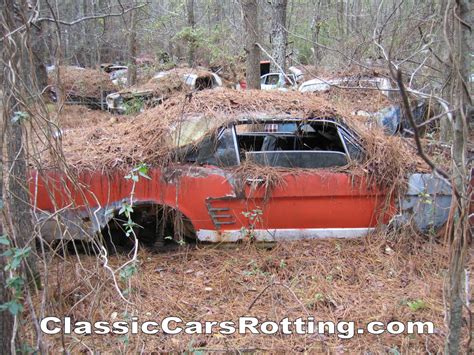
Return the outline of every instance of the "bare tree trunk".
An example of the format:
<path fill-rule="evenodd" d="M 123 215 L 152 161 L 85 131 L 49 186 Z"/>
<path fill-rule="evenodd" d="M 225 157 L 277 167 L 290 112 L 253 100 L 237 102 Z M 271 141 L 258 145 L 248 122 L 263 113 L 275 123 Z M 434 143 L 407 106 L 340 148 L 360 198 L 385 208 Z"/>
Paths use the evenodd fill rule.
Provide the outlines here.
<path fill-rule="evenodd" d="M 34 27 L 31 34 L 32 42 L 31 42 L 34 66 L 34 70 L 36 78 L 35 83 L 37 87 L 40 92 L 48 85 L 47 79 L 47 75 L 46 66 L 44 61 L 48 56 L 46 50 L 45 42 L 42 37 L 43 35 L 43 24 L 39 24 L 38 27 Z"/>
<path fill-rule="evenodd" d="M 342 40 L 342 38 L 344 35 L 344 4 L 343 0 L 337 0 L 336 9 L 337 14 L 336 15 L 337 25 L 339 36 Z"/>
<path fill-rule="evenodd" d="M 272 30 L 271 34 L 272 48 L 272 54 L 274 61 L 275 59 L 276 65 L 272 60 L 271 65 L 271 72 L 279 72 L 280 70 L 278 66 L 282 69 L 285 74 L 286 70 L 286 59 L 287 41 L 286 20 L 287 4 L 287 0 L 272 0 Z"/>
<path fill-rule="evenodd" d="M 14 321 L 13 316 L 8 310 L 0 311 L 0 339 L 3 339 L 0 343 L 0 354 L 8 354 L 12 353 L 11 344 L 10 340 L 13 335 L 13 323 Z M 2 285 L 0 291 L 0 304 L 3 304 L 9 301 L 11 296 L 7 287 L 3 287 L 6 285 L 7 275 L 5 268 L 7 262 L 6 257 L 2 255 L 8 247 L 0 244 L 0 285 Z M 4 200 L 3 191 L 3 159 L 4 153 L 3 145 L 5 134 L 2 124 L 0 139 L 0 201 Z M 0 229 L 0 235 L 4 235 L 3 218 L 1 218 Z M 0 206 L 0 212 L 3 217 L 4 214 L 3 206 Z"/>
<path fill-rule="evenodd" d="M 19 31 L 10 36 L 11 41 L 5 41 L 3 50 L 4 60 L 10 64 L 5 69 L 3 107 L 3 122 L 5 142 L 2 148 L 6 148 L 7 165 L 5 171 L 9 171 L 4 180 L 5 197 L 4 204 L 7 218 L 3 226 L 17 248 L 24 248 L 28 246 L 34 248 L 32 217 L 30 207 L 30 198 L 27 179 L 27 168 L 25 146 L 23 138 L 23 128 L 21 119 L 14 119 L 23 110 L 16 95 L 24 94 L 25 90 L 22 85 L 25 81 L 23 76 L 31 72 L 26 68 L 21 68 L 21 58 L 28 49 L 23 46 L 29 42 L 24 39 L 25 33 Z M 2 20 L 5 33 L 9 33 L 21 26 L 26 17 L 26 4 L 20 1 L 6 0 Z M 39 274 L 36 267 L 35 253 L 31 253 L 26 262 L 26 275 L 30 284 L 39 286 Z"/>
<path fill-rule="evenodd" d="M 26 51 L 23 45 L 27 43 L 24 33 L 17 31 L 9 36 L 3 43 L 3 62 L 10 64 L 4 68 L 3 89 L 1 144 L 0 148 L 2 163 L 1 167 L 0 196 L 2 203 L 1 234 L 7 233 L 16 248 L 24 248 L 32 242 L 33 226 L 29 203 L 29 194 L 26 173 L 25 148 L 22 135 L 22 128 L 19 122 L 12 120 L 15 112 L 21 111 L 16 95 L 22 90 L 21 86 L 29 72 L 27 67 L 20 71 L 22 59 L 26 57 Z M 27 10 L 25 2 L 19 2 L 12 0 L 6 0 L 2 2 L 1 21 L 1 34 L 11 33 L 23 24 Z M 13 322 L 14 318 L 7 310 L 0 311 L 0 337 L 1 341 L 0 350 L 1 354 L 16 354 Z M 0 256 L 0 304 L 10 301 L 11 295 L 5 286 L 7 277 L 4 270 L 6 260 L 4 256 Z M 35 260 L 31 253 L 27 261 L 24 271 L 31 285 L 35 285 L 39 280 L 39 275 L 36 268 Z M 3 163 L 4 155 L 7 160 L 6 167 Z M 7 172 L 5 177 L 3 172 Z"/>
<path fill-rule="evenodd" d="M 464 300 L 464 275 L 469 244 L 469 226 L 468 215 L 470 199 L 467 195 L 468 173 L 467 168 L 468 116 L 472 106 L 469 90 L 468 77 L 470 73 L 471 36 L 469 24 L 472 26 L 472 2 L 468 0 L 457 0 L 453 7 L 449 11 L 449 20 L 453 22 L 453 40 L 451 44 L 451 64 L 455 71 L 452 102 L 457 110 L 454 117 L 452 159 L 453 181 L 456 192 L 453 196 L 453 208 L 455 212 L 454 219 L 450 229 L 450 259 L 448 274 L 448 295 L 447 299 L 449 307 L 448 319 L 449 323 L 449 331 L 446 343 L 446 354 L 459 354 L 461 343 L 462 315 Z"/>
<path fill-rule="evenodd" d="M 214 13 L 213 17 L 213 21 L 214 25 L 219 24 L 223 21 L 224 8 L 223 7 L 224 4 L 220 1 L 222 0 L 214 0 L 213 7 L 213 13 Z"/>
<path fill-rule="evenodd" d="M 12 353 L 11 344 L 10 340 L 13 334 L 13 316 L 8 310 L 0 311 L 0 339 L 3 339 L 0 343 L 0 354 L 8 354 Z M 2 285 L 0 292 L 0 305 L 9 301 L 9 293 L 7 288 L 2 286 L 6 283 L 6 272 L 4 271 L 5 261 L 3 255 L 0 259 L 0 284 Z M 4 252 L 3 251 L 0 247 L 0 251 Z"/>
<path fill-rule="evenodd" d="M 91 31 L 91 27 L 92 23 L 89 24 L 85 22 L 81 24 L 82 29 L 81 38 L 81 49 L 79 58 L 82 58 L 81 62 L 84 67 L 87 67 L 91 65 L 90 60 L 90 53 L 91 49 L 89 45 L 90 41 L 89 39 L 92 35 Z M 88 0 L 82 0 L 82 16 L 86 17 L 89 15 L 88 6 Z"/>
<path fill-rule="evenodd" d="M 451 55 L 449 47 L 443 42 L 439 50 L 440 51 L 440 55 L 443 61 L 441 70 L 443 74 L 443 79 L 445 83 L 443 90 L 443 96 L 448 98 L 449 101 L 452 95 L 454 82 L 453 75 L 453 67 L 449 64 Z M 453 136 L 453 126 L 447 116 L 440 117 L 440 141 L 446 143 L 451 143 Z M 444 19 L 449 0 L 442 0 L 439 4 L 439 16 Z M 450 33 L 445 33 L 445 36 L 449 36 L 445 40 L 452 41 L 452 33 L 448 32 Z"/>
<path fill-rule="evenodd" d="M 137 68 L 136 61 L 138 49 L 138 45 L 136 35 L 137 17 L 136 10 L 131 12 L 130 28 L 128 35 L 128 61 L 127 84 L 131 86 L 136 84 L 137 76 Z"/>
<path fill-rule="evenodd" d="M 320 64 L 321 56 L 321 51 L 319 45 L 318 46 L 319 40 L 319 36 L 321 25 L 321 0 L 319 0 L 317 3 L 311 26 L 312 37 L 313 47 L 313 65 L 317 66 Z"/>
<path fill-rule="evenodd" d="M 260 89 L 260 49 L 257 45 L 259 40 L 258 21 L 258 7 L 257 0 L 241 0 L 241 3 L 243 11 L 245 35 L 246 66 L 246 80 L 248 89 Z"/>
<path fill-rule="evenodd" d="M 194 9 L 194 0 L 186 0 L 187 18 L 187 23 L 188 27 L 192 30 L 194 30 L 195 26 Z M 193 67 L 195 63 L 195 42 L 193 38 L 192 37 L 189 41 L 188 54 L 188 66 Z"/>
<path fill-rule="evenodd" d="M 31 81 L 30 86 L 36 91 L 37 89 L 39 93 L 48 85 L 47 80 L 47 74 L 45 61 L 49 56 L 44 38 L 47 26 L 46 23 L 40 23 L 32 26 L 28 37 L 28 39 L 31 50 L 33 64 L 32 62 L 33 71 L 31 77 Z M 36 1 L 40 9 L 43 8 L 43 1 L 38 0 Z M 28 63 L 24 64 L 28 66 Z"/>

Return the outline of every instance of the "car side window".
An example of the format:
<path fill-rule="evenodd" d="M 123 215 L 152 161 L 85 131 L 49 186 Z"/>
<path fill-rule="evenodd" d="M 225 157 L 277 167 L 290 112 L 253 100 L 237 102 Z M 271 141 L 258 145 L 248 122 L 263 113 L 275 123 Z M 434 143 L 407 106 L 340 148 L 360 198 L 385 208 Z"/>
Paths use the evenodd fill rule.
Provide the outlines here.
<path fill-rule="evenodd" d="M 259 165 L 296 168 L 324 168 L 347 165 L 349 158 L 347 149 L 343 139 L 339 133 L 337 123 L 320 120 L 322 121 L 304 122 L 293 121 L 274 123 L 237 125 L 237 139 L 240 159 L 251 161 Z"/>
<path fill-rule="evenodd" d="M 234 127 L 232 126 L 223 129 L 219 134 L 217 138 L 216 149 L 214 155 L 218 166 L 225 167 L 235 166 L 240 164 L 237 148 Z"/>
<path fill-rule="evenodd" d="M 221 128 L 217 133 L 205 138 L 197 147 L 194 154 L 187 154 L 188 162 L 226 167 L 238 166 L 243 161 L 247 160 L 259 165 L 279 167 L 298 168 L 327 168 L 346 165 L 351 160 L 359 160 L 363 158 L 363 150 L 356 137 L 344 128 L 333 122 L 320 120 L 322 121 L 305 122 L 295 121 L 239 124 L 233 126 Z"/>
<path fill-rule="evenodd" d="M 278 85 L 279 83 L 279 75 L 277 74 L 272 74 L 274 75 L 269 75 L 267 78 L 267 84 L 270 85 Z"/>
<path fill-rule="evenodd" d="M 347 152 L 351 160 L 359 161 L 363 159 L 364 155 L 362 146 L 360 145 L 355 137 L 346 130 L 338 126 L 338 130 Z"/>
<path fill-rule="evenodd" d="M 223 167 L 229 167 L 239 165 L 240 163 L 236 147 L 236 140 L 233 127 L 225 127 L 216 132 L 205 137 L 196 145 L 190 145 L 182 148 L 177 153 L 181 160 L 188 163 L 196 163 L 200 165 L 213 165 Z"/>

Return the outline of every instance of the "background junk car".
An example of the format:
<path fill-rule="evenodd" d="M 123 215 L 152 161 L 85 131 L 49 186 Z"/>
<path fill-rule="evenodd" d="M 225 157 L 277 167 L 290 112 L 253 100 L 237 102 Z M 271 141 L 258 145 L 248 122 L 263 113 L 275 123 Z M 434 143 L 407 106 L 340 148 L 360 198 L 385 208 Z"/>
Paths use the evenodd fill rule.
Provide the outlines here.
<path fill-rule="evenodd" d="M 260 241 L 271 241 L 313 238 L 344 237 L 361 237 L 381 223 L 386 224 L 392 219 L 403 219 L 406 214 L 418 211 L 415 192 L 403 209 L 397 210 L 394 199 L 383 190 L 368 185 L 365 178 L 355 176 L 344 170 L 345 166 L 364 159 L 364 149 L 357 135 L 337 119 L 322 119 L 276 118 L 263 118 L 239 119 L 220 126 L 204 118 L 197 118 L 180 123 L 179 134 L 170 135 L 175 150 L 173 163 L 161 168 L 152 168 L 149 173 L 150 179 L 140 179 L 134 187 L 134 221 L 145 228 L 136 230 L 140 238 L 146 239 L 148 234 L 162 238 L 176 233 L 176 222 L 165 217 L 179 218 L 181 222 L 180 236 L 195 237 L 202 241 L 215 242 L 227 242 L 250 238 Z M 115 218 L 124 201 L 128 201 L 133 184 L 120 171 L 108 176 L 97 172 L 81 173 L 79 180 L 84 188 L 79 189 L 61 175 L 52 172 L 44 179 L 33 173 L 31 188 L 34 203 L 46 219 L 50 213 L 70 205 L 76 206 L 62 215 L 71 233 L 71 238 L 82 238 L 85 234 L 100 231 L 112 235 L 120 232 L 120 225 Z M 434 179 L 428 181 L 432 194 L 441 191 L 449 197 L 449 189 L 440 190 Z M 44 234 L 56 239 L 55 230 L 44 223 Z M 421 177 L 417 182 L 420 189 L 424 189 L 424 181 Z M 441 210 L 440 221 L 448 211 Z M 52 199 L 48 194 L 48 189 L 54 192 Z"/>
<path fill-rule="evenodd" d="M 139 104 L 141 111 L 146 107 L 152 107 L 163 102 L 168 97 L 172 94 L 186 89 L 188 90 L 197 91 L 222 87 L 222 80 L 217 74 L 204 70 L 182 69 L 175 69 L 166 72 L 164 71 L 158 73 L 144 85 L 129 88 L 109 94 L 106 98 L 107 107 L 110 112 L 123 114 L 126 113 L 127 109 L 134 105 Z"/>

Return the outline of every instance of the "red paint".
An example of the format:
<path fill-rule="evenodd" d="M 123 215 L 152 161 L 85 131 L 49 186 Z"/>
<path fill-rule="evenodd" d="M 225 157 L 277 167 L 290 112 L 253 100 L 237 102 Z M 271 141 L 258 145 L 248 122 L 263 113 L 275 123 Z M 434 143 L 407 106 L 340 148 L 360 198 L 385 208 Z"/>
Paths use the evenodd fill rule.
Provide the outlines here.
<path fill-rule="evenodd" d="M 166 182 L 160 169 L 150 170 L 151 181 L 141 177 L 135 188 L 135 202 L 146 201 L 168 205 L 178 209 L 190 219 L 196 230 L 203 229 L 216 230 L 207 208 L 206 199 L 212 198 L 211 207 L 225 207 L 231 209 L 226 213 L 232 215 L 235 223 L 231 225 L 222 225 L 220 230 L 235 230 L 250 224 L 243 212 L 261 209 L 263 213 L 261 222 L 254 227 L 264 229 L 342 228 L 355 228 L 374 227 L 380 222 L 386 223 L 395 211 L 393 203 L 387 204 L 385 195 L 367 187 L 363 179 L 354 177 L 347 174 L 319 171 L 284 176 L 284 184 L 273 188 L 269 197 L 265 200 L 265 191 L 261 185 L 253 190 L 245 182 L 237 185 L 245 186 L 244 190 L 235 189 L 229 181 L 234 175 L 227 171 L 213 167 L 197 167 L 181 166 L 174 172 L 175 177 Z M 109 177 L 100 173 L 84 173 L 79 178 L 80 186 L 75 184 L 59 173 L 49 172 L 46 176 L 38 177 L 36 203 L 37 209 L 53 211 L 70 205 L 77 208 L 95 207 L 105 207 L 114 202 L 129 199 L 132 187 L 132 182 L 123 178 L 125 174 L 117 172 Z M 35 181 L 37 172 L 33 172 L 30 187 L 33 203 L 35 203 Z M 383 207 L 389 205 L 388 209 Z"/>

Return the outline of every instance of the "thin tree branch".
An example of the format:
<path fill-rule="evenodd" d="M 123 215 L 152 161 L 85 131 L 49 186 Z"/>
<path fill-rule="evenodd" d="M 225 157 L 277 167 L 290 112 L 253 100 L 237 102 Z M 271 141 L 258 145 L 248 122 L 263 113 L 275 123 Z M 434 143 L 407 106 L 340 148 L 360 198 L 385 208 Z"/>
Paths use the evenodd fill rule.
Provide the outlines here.
<path fill-rule="evenodd" d="M 418 128 L 415 122 L 410 105 L 408 97 L 407 92 L 403 83 L 402 74 L 401 70 L 398 68 L 395 74 L 393 70 L 393 65 L 390 65 L 390 71 L 392 75 L 396 81 L 400 91 L 400 93 L 407 117 L 413 130 L 414 139 L 416 144 L 417 149 L 420 156 L 429 166 L 433 171 L 437 173 L 445 179 L 449 181 L 450 177 L 448 173 L 442 169 L 436 166 L 431 160 L 425 153 L 421 144 Z"/>
<path fill-rule="evenodd" d="M 119 17 L 131 11 L 139 9 L 149 5 L 149 3 L 148 2 L 143 4 L 126 9 L 124 9 L 119 13 L 115 13 L 100 15 L 95 15 L 83 17 L 70 22 L 56 19 L 52 18 L 39 18 L 34 22 L 36 23 L 47 22 L 56 22 L 60 24 L 68 26 L 72 26 L 85 21 L 113 17 Z"/>

